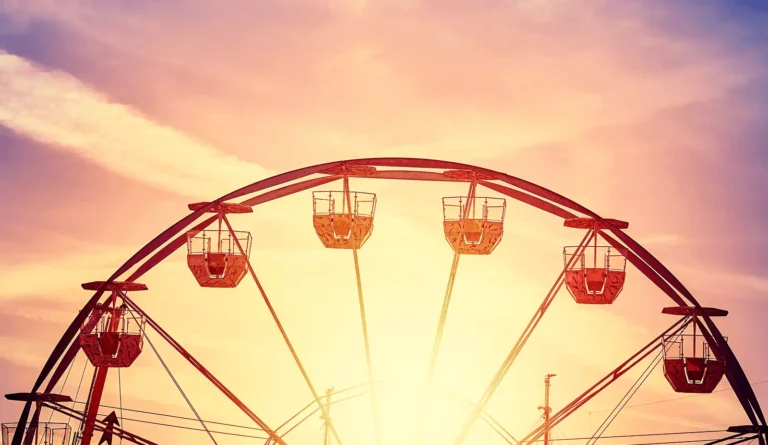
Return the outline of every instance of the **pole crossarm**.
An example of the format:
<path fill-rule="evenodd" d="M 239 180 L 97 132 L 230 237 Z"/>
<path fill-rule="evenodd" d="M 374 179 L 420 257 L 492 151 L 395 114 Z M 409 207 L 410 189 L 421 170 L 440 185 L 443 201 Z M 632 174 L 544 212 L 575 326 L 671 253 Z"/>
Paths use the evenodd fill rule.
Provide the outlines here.
<path fill-rule="evenodd" d="M 227 397 L 277 443 L 281 445 L 286 445 L 282 438 L 273 430 L 249 408 L 233 393 L 193 356 L 132 300 L 124 294 L 122 296 L 127 306 L 144 317 L 149 325 L 183 357 Z"/>
<path fill-rule="evenodd" d="M 461 429 L 453 444 L 459 445 L 463 442 L 480 415 L 484 410 L 487 404 L 532 334 L 565 281 L 565 272 L 573 268 L 578 258 L 585 249 L 594 231 L 589 229 L 579 244 L 576 250 L 560 273 L 556 281 L 552 286 L 500 368 L 487 388 L 480 400 L 471 412 Z"/>
<path fill-rule="evenodd" d="M 570 415 L 598 394 L 647 357 L 661 345 L 661 340 L 670 335 L 682 331 L 692 320 L 688 317 L 680 319 L 662 333 L 656 337 L 612 371 L 605 376 L 558 412 L 552 416 L 548 425 L 541 425 L 535 429 L 519 441 L 519 445 L 531 445 Z"/>
<path fill-rule="evenodd" d="M 257 287 L 263 299 L 295 361 L 321 412 L 323 417 L 327 417 L 324 405 L 309 376 L 289 338 L 280 320 L 252 266 L 249 258 L 234 231 L 226 215 L 221 215 L 229 231 L 233 235 L 233 239 L 242 256 L 246 259 L 247 268 Z M 329 419 L 328 423 L 332 434 L 338 445 L 342 445 L 342 442 L 333 423 Z M 270 437 L 275 433 L 270 430 Z M 281 439 L 278 443 L 284 445 Z"/>

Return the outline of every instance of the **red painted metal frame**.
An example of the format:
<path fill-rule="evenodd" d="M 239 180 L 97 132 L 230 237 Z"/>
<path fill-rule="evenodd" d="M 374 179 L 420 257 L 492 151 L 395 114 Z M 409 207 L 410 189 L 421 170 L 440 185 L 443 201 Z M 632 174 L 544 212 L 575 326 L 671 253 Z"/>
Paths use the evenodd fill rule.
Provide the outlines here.
<path fill-rule="evenodd" d="M 574 267 L 580 254 L 586 249 L 590 239 L 594 236 L 594 230 L 588 230 L 578 246 L 575 253 L 561 271 L 554 283 L 505 360 L 475 407 L 467 418 L 455 440 L 454 445 L 461 444 L 469 433 L 492 396 L 531 336 L 562 286 L 566 283 L 566 272 Z"/>
<path fill-rule="evenodd" d="M 147 323 L 183 357 L 215 386 L 223 393 L 238 407 L 274 440 L 281 445 L 286 445 L 284 441 L 249 408 L 209 371 L 203 365 L 172 337 L 153 319 L 128 297 L 123 294 L 123 299 L 128 307 L 140 314 L 146 319 Z"/>
<path fill-rule="evenodd" d="M 107 286 L 138 265 L 137 269 L 125 281 L 136 280 L 185 243 L 185 230 L 218 202 L 225 202 L 256 193 L 313 175 L 320 174 L 343 165 L 383 167 L 393 170 L 380 170 L 372 175 L 360 175 L 360 177 L 425 181 L 442 181 L 467 182 L 460 179 L 452 179 L 435 172 L 402 169 L 459 170 L 474 170 L 507 185 L 502 185 L 482 180 L 483 185 L 515 199 L 565 219 L 578 217 L 573 212 L 598 220 L 605 226 L 600 235 L 614 247 L 620 250 L 629 261 L 678 305 L 702 308 L 699 303 L 682 283 L 655 257 L 627 234 L 582 205 L 543 187 L 510 175 L 484 168 L 455 162 L 414 158 L 371 158 L 331 162 L 286 172 L 242 187 L 192 212 L 168 228 L 140 249 L 110 276 L 102 287 L 94 293 L 67 329 L 43 367 L 30 392 L 37 392 L 48 379 L 44 392 L 50 393 L 77 353 L 76 333 L 84 320 L 102 296 Z M 766 421 L 758 401 L 740 364 L 712 319 L 705 312 L 697 322 L 717 358 L 726 360 L 729 364 L 726 375 L 752 425 L 766 427 Z M 264 193 L 241 203 L 253 206 L 318 185 L 338 179 L 337 175 L 296 183 Z M 27 424 L 33 402 L 28 400 L 21 413 L 18 424 Z M 18 429 L 14 435 L 12 445 L 21 445 L 25 429 Z M 214 221 L 215 217 L 194 226 L 200 231 Z M 761 435 L 761 445 L 766 445 L 765 440 Z"/>
<path fill-rule="evenodd" d="M 530 445 L 537 441 L 545 432 L 550 430 L 556 426 L 571 414 L 590 400 L 628 371 L 641 362 L 659 347 L 662 339 L 669 335 L 673 335 L 686 327 L 691 322 L 690 318 L 685 317 L 676 322 L 661 334 L 649 342 L 642 348 L 571 402 L 551 417 L 549 424 L 542 424 L 531 432 L 518 442 L 518 445 Z"/>
<path fill-rule="evenodd" d="M 246 262 L 248 270 L 263 299 L 281 334 L 303 376 L 322 413 L 323 419 L 328 419 L 327 415 L 318 394 L 311 381 L 293 346 L 288 337 L 286 332 L 279 319 L 264 289 L 253 268 L 249 258 L 246 257 Z M 327 422 L 336 442 L 340 445 L 342 443 L 336 430 L 329 419 Z M 245 251 L 237 238 L 233 239 L 241 254 L 245 256 Z M 230 232 L 235 232 L 225 215 L 223 220 Z"/>

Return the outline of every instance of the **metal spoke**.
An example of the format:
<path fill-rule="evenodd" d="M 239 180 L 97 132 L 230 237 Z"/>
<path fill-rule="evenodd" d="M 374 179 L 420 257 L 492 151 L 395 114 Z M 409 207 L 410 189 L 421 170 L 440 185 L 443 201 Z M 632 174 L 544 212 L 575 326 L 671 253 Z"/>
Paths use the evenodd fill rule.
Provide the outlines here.
<path fill-rule="evenodd" d="M 688 326 L 691 320 L 687 317 L 679 320 L 651 341 L 612 371 L 605 376 L 566 406 L 562 409 L 552 416 L 549 423 L 538 427 L 519 441 L 518 445 L 528 445 L 532 444 L 540 438 L 545 432 L 550 430 L 556 426 L 571 414 L 577 410 L 598 394 L 647 357 L 661 345 L 661 340 L 669 335 L 676 335 Z"/>
<path fill-rule="evenodd" d="M 167 342 L 181 355 L 226 396 L 252 420 L 270 436 L 275 441 L 281 445 L 286 445 L 282 438 L 262 420 L 236 396 L 206 368 L 174 339 L 153 319 L 134 302 L 124 294 L 122 296 L 127 306 L 138 313 L 145 318 L 147 323 Z"/>
<path fill-rule="evenodd" d="M 357 290 L 365 352 L 370 397 L 374 428 L 374 436 L 377 445 L 381 445 L 380 419 L 376 393 L 374 374 L 368 330 L 363 291 L 357 247 L 353 246 L 352 250 L 355 269 L 356 281 Z M 353 218 L 354 213 L 350 193 L 348 176 L 345 175 L 343 179 L 344 195 L 348 211 L 349 217 Z M 344 203 L 342 203 L 342 213 L 344 210 Z"/>
<path fill-rule="evenodd" d="M 222 213 L 222 218 L 231 234 L 241 254 L 246 260 L 248 270 L 253 279 L 277 326 L 297 365 L 319 408 L 323 416 L 327 416 L 326 412 L 321 399 L 310 379 L 308 374 L 293 346 L 278 316 L 258 278 L 247 255 L 226 216 Z M 328 420 L 329 427 L 338 445 L 343 445 L 332 422 Z"/>
<path fill-rule="evenodd" d="M 421 403 L 421 408 L 419 418 L 416 424 L 416 430 L 414 436 L 413 444 L 416 445 L 420 442 L 425 420 L 427 416 L 435 370 L 439 356 L 443 334 L 445 326 L 461 254 L 457 248 L 454 248 L 454 254 L 448 280 L 434 341 L 424 385 Z M 470 183 L 466 203 L 464 209 L 460 209 L 460 213 L 463 234 L 464 222 L 468 216 L 471 207 L 474 212 L 474 201 L 476 193 L 477 182 L 473 179 Z"/>
<path fill-rule="evenodd" d="M 462 427 L 458 435 L 454 441 L 454 445 L 458 445 L 463 442 L 503 379 L 542 318 L 563 284 L 566 271 L 572 269 L 577 259 L 585 249 L 588 241 L 593 233 L 592 229 L 588 231 L 578 246 L 574 254 L 567 263 L 560 273 L 557 279 L 521 335 L 489 385 L 480 400 L 472 411 Z"/>

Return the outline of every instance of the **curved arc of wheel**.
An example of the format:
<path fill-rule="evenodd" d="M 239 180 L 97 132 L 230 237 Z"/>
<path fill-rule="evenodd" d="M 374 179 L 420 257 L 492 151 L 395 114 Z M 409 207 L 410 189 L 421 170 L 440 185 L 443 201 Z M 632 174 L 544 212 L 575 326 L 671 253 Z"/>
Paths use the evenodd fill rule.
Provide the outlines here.
<path fill-rule="evenodd" d="M 614 240 L 604 232 L 600 233 L 609 243 L 626 251 L 627 259 L 678 305 L 685 306 L 685 301 L 697 308 L 701 308 L 700 304 L 680 281 L 655 257 L 630 236 L 587 208 L 563 196 L 541 186 L 510 175 L 485 168 L 456 162 L 415 158 L 364 158 L 324 163 L 299 169 L 273 176 L 247 185 L 225 195 L 182 218 L 145 245 L 110 276 L 101 289 L 95 292 L 67 329 L 44 366 L 31 392 L 37 392 L 62 356 L 68 358 L 77 352 L 76 333 L 87 315 L 98 302 L 108 284 L 114 281 L 180 233 L 217 203 L 231 200 L 328 170 L 341 165 L 365 165 L 377 167 L 474 170 L 530 193 L 523 196 L 516 190 L 500 186 L 491 188 L 510 197 L 562 218 L 574 216 L 563 207 L 601 221 L 618 240 Z M 752 425 L 766 427 L 766 421 L 756 397 L 737 359 L 714 322 L 705 312 L 700 317 L 708 329 L 702 329 L 705 336 L 711 343 L 713 353 L 719 358 L 728 360 L 727 377 Z M 165 250 L 152 257 L 153 261 L 137 270 L 127 281 L 135 281 L 181 245 L 169 244 Z M 51 378 L 48 386 L 53 386 L 68 365 L 63 359 Z M 26 424 L 32 404 L 31 400 L 25 404 L 19 419 L 19 424 Z M 12 445 L 20 445 L 24 430 L 19 428 L 14 435 Z M 402 179 L 425 180 L 416 176 Z M 553 207 L 553 203 L 562 207 Z"/>
<path fill-rule="evenodd" d="M 33 386 L 31 392 L 36 393 L 48 377 L 58 361 L 59 365 L 44 391 L 50 393 L 63 372 L 77 353 L 79 346 L 75 340 L 77 332 L 88 315 L 98 302 L 108 286 L 133 267 L 163 245 L 213 207 L 216 202 L 224 202 L 227 195 L 206 205 L 184 217 L 169 227 L 142 247 L 111 275 L 86 303 L 70 324 L 50 355 Z M 341 162 L 330 162 L 287 172 L 262 180 L 240 189 L 229 194 L 241 192 L 245 189 L 249 189 L 251 193 L 304 177 L 341 164 Z M 32 400 L 26 402 L 18 421 L 18 425 L 26 425 L 32 405 Z M 21 445 L 26 428 L 19 428 L 14 433 L 11 445 Z M 59 361 L 63 354 L 66 361 Z M 135 277 L 132 281 L 139 278 Z M 37 425 L 36 421 L 32 424 Z"/>
<path fill-rule="evenodd" d="M 677 293 L 666 287 L 661 289 L 679 306 L 685 306 L 680 295 L 692 305 L 700 309 L 701 305 L 682 283 L 654 256 L 631 237 L 589 209 L 565 197 L 538 185 L 504 173 L 480 167 L 451 162 L 421 159 L 386 158 L 344 161 L 348 164 L 398 167 L 403 166 L 411 167 L 434 168 L 472 169 L 490 176 L 538 196 L 571 209 L 600 221 L 640 259 L 648 265 L 650 269 L 640 269 L 658 287 L 659 281 L 653 277 L 651 271 L 671 286 Z M 759 424 L 766 427 L 766 421 L 756 397 L 740 364 L 714 322 L 708 314 L 704 313 L 700 316 L 710 330 L 702 329 L 707 340 L 712 342 L 712 350 L 718 358 L 726 360 L 734 365 L 727 367 L 727 377 L 753 426 Z M 550 210 L 548 212 L 562 216 Z M 503 190 L 496 190 L 505 194 Z"/>

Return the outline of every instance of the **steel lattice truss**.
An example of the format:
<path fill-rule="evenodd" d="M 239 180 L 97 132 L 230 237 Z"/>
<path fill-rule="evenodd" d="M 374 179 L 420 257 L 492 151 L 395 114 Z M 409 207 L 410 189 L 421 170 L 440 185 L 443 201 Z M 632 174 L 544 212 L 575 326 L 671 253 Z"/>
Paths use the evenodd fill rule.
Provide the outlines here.
<path fill-rule="evenodd" d="M 370 396 L 376 443 L 381 445 L 375 378 L 368 335 L 363 290 L 357 253 L 372 232 L 376 195 L 351 191 L 348 183 L 356 178 L 467 183 L 468 195 L 443 199 L 446 238 L 455 251 L 427 373 L 421 415 L 425 415 L 456 274 L 461 254 L 490 254 L 502 238 L 506 200 L 478 196 L 478 191 L 485 188 L 563 219 L 566 227 L 587 230 L 579 245 L 564 250 L 564 268 L 479 399 L 470 403 L 471 409 L 453 445 L 460 445 L 478 419 L 487 423 L 508 443 L 531 445 L 653 352 L 663 353 L 665 375 L 677 392 L 711 392 L 724 374 L 751 424 L 730 429 L 728 434 L 707 444 L 734 445 L 756 439 L 766 445 L 768 427 L 756 397 L 740 364 L 712 318 L 727 312 L 702 306 L 677 278 L 649 252 L 625 232 L 628 223 L 603 217 L 563 196 L 525 180 L 480 167 L 445 161 L 403 158 L 377 158 L 331 162 L 288 172 L 250 184 L 212 201 L 190 205 L 191 212 L 146 244 L 105 281 L 84 284 L 84 288 L 95 291 L 56 345 L 29 393 L 11 394 L 6 398 L 25 402 L 12 437 L 11 445 L 29 445 L 52 430 L 39 419 L 43 407 L 82 421 L 82 445 L 90 445 L 96 433 L 143 445 L 156 443 L 114 425 L 110 419 L 97 419 L 104 384 L 109 368 L 129 367 L 143 348 L 146 327 L 150 327 L 254 422 L 267 444 L 286 445 L 286 435 L 312 415 L 320 412 L 326 429 L 326 442 L 345 443 L 328 415 L 332 398 L 347 390 L 322 395 L 316 390 L 250 261 L 251 234 L 235 231 L 227 214 L 250 213 L 254 206 L 340 181 L 342 191 L 313 193 L 315 230 L 326 247 L 352 250 L 354 261 L 369 381 L 350 396 L 334 399 L 334 404 L 367 392 Z M 253 279 L 310 391 L 313 401 L 277 428 L 270 427 L 127 295 L 147 288 L 136 281 L 184 245 L 188 246 L 188 265 L 202 287 L 234 287 L 248 274 Z M 517 440 L 484 410 L 560 289 L 565 286 L 579 304 L 611 304 L 623 287 L 625 262 L 632 265 L 677 305 L 663 311 L 679 317 L 671 326 L 564 407 L 548 416 L 546 421 Z M 81 349 L 96 368 L 89 398 L 83 412 L 65 405 L 72 400 L 53 391 Z M 683 331 L 693 329 L 693 354 L 682 355 Z M 215 444 L 214 432 L 194 413 Z M 679 346 L 681 357 L 674 357 L 668 349 Z M 696 349 L 696 335 L 704 343 L 699 355 Z M 594 444 L 601 431 L 587 441 Z"/>

